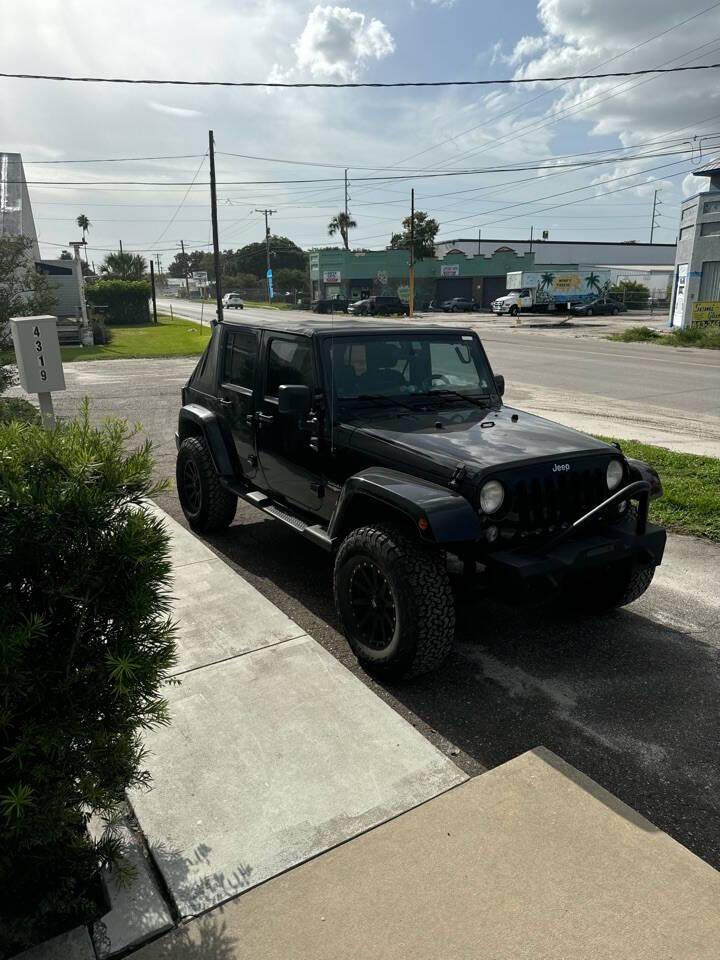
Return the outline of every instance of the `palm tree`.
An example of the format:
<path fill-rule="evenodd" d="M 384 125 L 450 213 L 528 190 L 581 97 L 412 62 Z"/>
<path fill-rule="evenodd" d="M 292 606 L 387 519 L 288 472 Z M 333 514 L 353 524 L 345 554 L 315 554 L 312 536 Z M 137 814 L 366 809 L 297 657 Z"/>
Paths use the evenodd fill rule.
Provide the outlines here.
<path fill-rule="evenodd" d="M 600 288 L 600 277 L 592 272 L 587 276 L 585 283 L 590 290 L 594 290 L 595 292 L 599 292 Z"/>
<path fill-rule="evenodd" d="M 139 280 L 144 277 L 146 270 L 146 261 L 141 255 L 117 251 L 106 256 L 101 267 L 101 273 L 117 279 L 130 280 Z"/>
<path fill-rule="evenodd" d="M 349 251 L 349 242 L 348 240 L 349 230 L 357 227 L 357 223 L 350 215 L 340 211 L 336 216 L 334 216 L 328 225 L 328 235 L 333 236 L 339 232 L 342 238 L 345 249 Z"/>
<path fill-rule="evenodd" d="M 77 217 L 76 222 L 78 226 L 82 231 L 82 241 L 86 246 L 86 235 L 91 226 L 91 223 L 85 214 L 82 214 Z M 87 248 L 85 251 L 86 259 L 87 264 Z"/>
<path fill-rule="evenodd" d="M 541 275 L 541 283 L 540 288 L 541 290 L 548 289 L 551 287 L 555 279 L 554 274 L 550 272 L 547 272 Z"/>

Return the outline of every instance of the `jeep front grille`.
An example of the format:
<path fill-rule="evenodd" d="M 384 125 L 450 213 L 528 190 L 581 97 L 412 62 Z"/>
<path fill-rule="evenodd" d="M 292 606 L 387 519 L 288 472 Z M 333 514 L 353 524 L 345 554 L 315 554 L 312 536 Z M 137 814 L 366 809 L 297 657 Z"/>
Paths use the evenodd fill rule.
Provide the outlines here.
<path fill-rule="evenodd" d="M 520 479 L 510 485 L 511 494 L 510 503 L 506 519 L 521 531 L 534 532 L 543 532 L 567 522 L 572 522 L 603 501 L 608 495 L 604 468 L 574 469 L 566 473 L 555 473 L 548 476 Z"/>

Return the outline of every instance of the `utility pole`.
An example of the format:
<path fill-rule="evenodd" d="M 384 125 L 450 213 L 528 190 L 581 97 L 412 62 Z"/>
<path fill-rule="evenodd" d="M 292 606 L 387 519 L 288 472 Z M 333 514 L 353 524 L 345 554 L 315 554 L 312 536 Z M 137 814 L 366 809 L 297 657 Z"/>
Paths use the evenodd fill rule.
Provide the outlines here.
<path fill-rule="evenodd" d="M 158 274 L 160 275 L 162 274 L 162 270 L 160 254 L 158 253 L 157 252 L 156 257 Z"/>
<path fill-rule="evenodd" d="M 479 257 L 481 254 L 481 237 L 482 231 L 480 227 L 478 230 L 478 250 L 477 252 Z"/>
<path fill-rule="evenodd" d="M 152 257 L 149 258 L 151 284 L 151 288 L 153 311 L 153 320 L 154 324 L 157 324 L 157 310 L 156 295 L 155 276 L 154 263 Z"/>
<path fill-rule="evenodd" d="M 219 237 L 217 207 L 217 200 L 214 145 L 214 135 L 211 129 L 209 137 L 210 179 L 213 246 L 217 312 L 216 322 L 220 323 L 223 319 L 222 288 L 220 262 Z"/>
<path fill-rule="evenodd" d="M 180 242 L 182 254 L 183 262 L 183 268 L 186 288 L 186 292 L 189 300 L 190 295 L 187 262 L 185 255 L 184 241 L 182 239 Z"/>
<path fill-rule="evenodd" d="M 74 255 L 73 268 L 76 280 L 78 291 L 78 295 L 82 324 L 84 330 L 89 331 L 90 327 L 85 297 L 84 280 L 82 270 L 82 263 L 80 255 L 80 247 L 83 245 L 81 240 L 80 242 L 70 242 Z"/>
<path fill-rule="evenodd" d="M 533 245 L 533 234 L 534 228 L 535 227 L 531 226 L 530 231 L 529 252 L 532 253 Z"/>
<path fill-rule="evenodd" d="M 658 201 L 658 196 L 659 190 L 655 190 L 654 194 L 650 234 L 650 244 L 653 244 L 654 232 L 656 225 L 656 212 L 658 205 L 662 203 L 662 201 Z"/>
<path fill-rule="evenodd" d="M 414 315 L 415 287 L 415 225 L 414 216 L 415 208 L 414 187 L 411 191 L 411 214 L 410 237 L 410 266 L 409 289 L 409 316 L 411 319 Z"/>
<path fill-rule="evenodd" d="M 119 249 L 121 256 L 123 253 L 123 249 L 122 240 L 120 240 L 119 243 Z"/>
<path fill-rule="evenodd" d="M 279 211 L 271 209 L 260 209 L 256 208 L 255 212 L 264 214 L 265 220 L 266 261 L 267 270 L 266 277 L 266 292 L 268 303 L 272 299 L 271 295 L 272 285 L 272 273 L 270 255 L 270 237 L 269 216 Z"/>
<path fill-rule="evenodd" d="M 344 174 L 344 209 L 346 220 L 348 216 L 348 169 L 345 169 Z"/>

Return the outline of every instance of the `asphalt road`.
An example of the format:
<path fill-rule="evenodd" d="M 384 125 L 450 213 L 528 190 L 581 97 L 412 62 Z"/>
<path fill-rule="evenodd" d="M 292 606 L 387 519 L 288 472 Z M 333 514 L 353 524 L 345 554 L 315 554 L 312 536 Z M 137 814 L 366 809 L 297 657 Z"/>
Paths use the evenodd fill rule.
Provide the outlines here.
<path fill-rule="evenodd" d="M 715 867 L 720 867 L 720 767 L 718 763 L 720 680 L 720 600 L 717 589 L 720 548 L 686 538 L 673 538 L 668 557 L 649 593 L 630 608 L 593 619 L 577 619 L 558 609 L 542 610 L 503 606 L 486 593 L 464 593 L 458 583 L 458 648 L 441 672 L 404 685 L 378 684 L 359 669 L 339 630 L 331 595 L 331 558 L 278 523 L 242 503 L 232 528 L 207 540 L 211 548 L 470 774 L 479 773 L 542 743 L 593 778 Z M 114 413 L 142 423 L 155 445 L 158 476 L 173 476 L 174 434 L 181 387 L 193 365 L 191 359 L 79 362 L 66 366 L 67 392 L 56 397 L 59 414 L 74 414 L 83 395 L 90 395 L 95 420 Z M 157 497 L 162 508 L 184 523 L 174 492 Z"/>
<path fill-rule="evenodd" d="M 550 416 L 580 429 L 661 444 L 689 452 L 720 456 L 720 351 L 663 347 L 646 344 L 628 344 L 599 339 L 604 319 L 617 324 L 618 318 L 596 318 L 592 327 L 566 327 L 551 323 L 531 329 L 512 327 L 513 321 L 474 314 L 430 314 L 420 322 L 471 326 L 478 330 L 495 371 L 506 376 L 508 402 L 535 413 Z M 265 308 L 246 308 L 228 315 L 266 319 L 278 316 L 276 311 Z M 172 302 L 174 309 L 199 320 L 202 308 L 197 304 Z M 309 317 L 306 311 L 283 311 L 281 316 Z M 206 304 L 203 312 L 205 320 L 216 311 Z M 172 301 L 159 301 L 167 312 Z M 619 320 L 625 326 L 634 322 L 623 318 Z"/>

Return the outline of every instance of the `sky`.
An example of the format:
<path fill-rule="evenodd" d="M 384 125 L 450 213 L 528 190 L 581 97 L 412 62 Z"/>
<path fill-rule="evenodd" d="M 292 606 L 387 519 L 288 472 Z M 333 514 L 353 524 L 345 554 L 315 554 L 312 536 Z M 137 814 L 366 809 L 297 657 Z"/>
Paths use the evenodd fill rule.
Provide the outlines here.
<path fill-rule="evenodd" d="M 22 153 L 43 255 L 52 257 L 80 235 L 74 221 L 81 212 L 90 218 L 89 258 L 97 263 L 119 246 L 171 261 L 183 239 L 187 249 L 208 248 L 211 240 L 207 149 L 209 128 L 216 138 L 221 247 L 228 249 L 264 238 L 264 221 L 257 209 L 272 208 L 272 233 L 288 236 L 304 248 L 331 244 L 326 224 L 344 206 L 344 168 L 349 168 L 350 211 L 359 226 L 351 232 L 351 246 L 382 249 L 408 213 L 410 188 L 416 189 L 416 206 L 440 221 L 439 240 L 473 237 L 519 240 L 548 229 L 551 240 L 649 240 L 654 190 L 660 191 L 655 241 L 675 241 L 680 199 L 706 186 L 689 171 L 720 150 L 720 70 L 663 76 L 472 88 L 316 90 L 238 89 L 59 83 L 0 78 L 0 150 Z M 123 0 L 122 4 L 90 4 L 85 0 L 36 0 L 1 11 L 0 60 L 4 72 L 180 79 L 316 81 L 375 81 L 520 78 L 720 62 L 720 4 L 704 0 L 504 0 L 352 0 L 339 5 L 289 0 Z M 544 170 L 492 172 L 492 168 L 542 165 Z M 108 163 L 111 158 L 177 158 Z"/>

